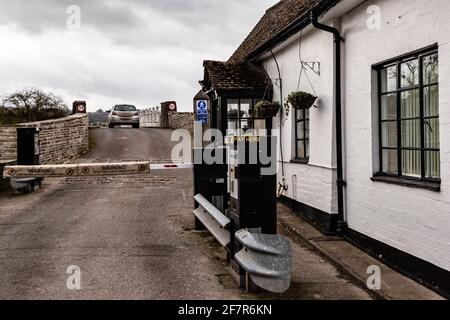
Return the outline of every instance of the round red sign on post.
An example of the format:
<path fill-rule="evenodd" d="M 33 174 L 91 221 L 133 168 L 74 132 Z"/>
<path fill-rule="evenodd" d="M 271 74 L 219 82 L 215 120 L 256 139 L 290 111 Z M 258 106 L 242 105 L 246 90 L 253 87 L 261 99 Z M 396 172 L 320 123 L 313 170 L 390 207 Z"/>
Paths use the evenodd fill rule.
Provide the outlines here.
<path fill-rule="evenodd" d="M 84 101 L 75 101 L 73 104 L 73 112 L 74 114 L 79 113 L 86 113 L 87 111 L 87 103 Z"/>
<path fill-rule="evenodd" d="M 85 106 L 81 104 L 77 106 L 77 111 L 80 113 L 84 113 L 86 110 Z"/>

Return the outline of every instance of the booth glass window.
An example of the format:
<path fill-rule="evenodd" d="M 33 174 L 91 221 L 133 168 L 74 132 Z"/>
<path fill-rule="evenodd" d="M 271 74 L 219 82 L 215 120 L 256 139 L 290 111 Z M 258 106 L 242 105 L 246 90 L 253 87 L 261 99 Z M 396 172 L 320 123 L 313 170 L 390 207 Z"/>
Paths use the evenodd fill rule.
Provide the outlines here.
<path fill-rule="evenodd" d="M 424 181 L 436 181 L 440 179 L 441 172 L 440 165 L 440 142 L 439 113 L 438 54 L 437 49 L 414 54 L 388 63 L 380 67 L 378 71 L 379 83 L 380 159 L 381 174 L 417 179 Z"/>
<path fill-rule="evenodd" d="M 252 116 L 254 105 L 254 99 L 227 99 L 227 118 L 228 128 L 229 132 L 233 132 L 236 130 L 240 129 L 244 131 L 254 128 L 254 119 Z"/>
<path fill-rule="evenodd" d="M 310 113 L 309 109 L 295 109 L 295 135 L 296 139 L 295 140 L 296 146 L 295 148 L 296 152 L 295 156 L 297 160 L 308 160 L 309 158 L 310 139 L 309 135 L 310 127 L 310 119 L 309 117 Z"/>

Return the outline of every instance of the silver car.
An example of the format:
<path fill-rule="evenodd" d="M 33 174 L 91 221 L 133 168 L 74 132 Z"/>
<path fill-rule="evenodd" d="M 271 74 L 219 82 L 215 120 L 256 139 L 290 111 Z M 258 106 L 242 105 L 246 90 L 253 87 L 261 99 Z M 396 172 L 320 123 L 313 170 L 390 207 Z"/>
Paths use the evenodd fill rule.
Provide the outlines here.
<path fill-rule="evenodd" d="M 112 128 L 117 125 L 131 125 L 135 128 L 139 128 L 140 124 L 140 118 L 139 113 L 136 107 L 132 105 L 115 105 L 109 113 L 108 122 L 109 127 Z"/>

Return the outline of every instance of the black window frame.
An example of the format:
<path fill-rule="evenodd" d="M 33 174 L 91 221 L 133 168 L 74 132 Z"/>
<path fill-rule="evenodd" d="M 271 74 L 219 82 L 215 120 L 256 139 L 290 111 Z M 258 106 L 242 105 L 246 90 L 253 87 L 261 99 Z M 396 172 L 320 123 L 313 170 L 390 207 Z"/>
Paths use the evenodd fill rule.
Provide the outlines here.
<path fill-rule="evenodd" d="M 242 120 L 244 120 L 248 121 L 249 127 L 248 129 L 253 129 L 254 127 L 254 120 L 255 120 L 259 119 L 252 116 L 256 103 L 261 100 L 250 98 L 228 98 L 226 101 L 226 114 L 227 130 L 229 129 L 228 124 L 230 120 L 233 121 L 237 121 L 238 125 L 237 131 L 238 130 L 242 129 Z M 238 117 L 229 117 L 228 109 L 229 101 L 234 100 L 238 101 Z M 241 117 L 241 111 L 242 113 L 241 107 L 242 101 L 251 101 L 250 107 L 249 110 L 249 116 L 247 117 Z M 252 124 L 253 122 L 253 125 L 249 125 Z"/>
<path fill-rule="evenodd" d="M 435 86 L 439 89 L 439 81 L 426 84 L 424 83 L 423 62 L 424 58 L 437 54 L 439 62 L 439 52 L 437 44 L 433 46 L 383 62 L 372 68 L 377 72 L 378 119 L 379 157 L 379 172 L 375 174 L 374 178 L 387 177 L 386 182 L 392 183 L 396 181 L 403 185 L 407 185 L 408 181 L 419 182 L 419 186 L 434 190 L 440 190 L 441 179 L 442 175 L 442 168 L 440 165 L 439 179 L 426 177 L 426 165 L 425 152 L 438 152 L 440 159 L 441 153 L 441 146 L 439 143 L 439 148 L 427 148 L 425 145 L 425 132 L 424 128 L 427 120 L 436 119 L 440 119 L 440 109 L 437 116 L 426 116 L 424 111 L 425 107 L 424 93 L 426 88 L 430 88 Z M 402 122 L 409 120 L 420 120 L 420 147 L 402 147 Z M 403 174 L 402 155 L 403 151 L 420 151 L 421 155 L 421 177 L 408 176 Z M 411 91 L 414 90 L 419 90 L 419 103 L 420 113 L 418 117 L 402 117 L 401 97 L 403 92 Z M 419 65 L 418 78 L 418 84 L 406 87 L 402 87 L 401 82 L 402 78 L 401 69 L 403 63 L 417 59 Z M 382 113 L 382 97 L 388 95 L 392 95 L 396 94 L 396 120 L 388 119 L 383 120 Z M 383 123 L 388 123 L 395 122 L 397 127 L 397 142 L 396 147 L 383 147 Z M 382 70 L 392 66 L 396 66 L 396 89 L 392 91 L 387 88 L 385 93 L 382 89 Z M 383 167 L 383 150 L 397 150 L 397 174 L 387 172 Z"/>
<path fill-rule="evenodd" d="M 308 163 L 310 158 L 310 132 L 309 128 L 310 124 L 310 114 L 309 109 L 294 109 L 294 114 L 295 118 L 294 122 L 295 130 L 295 158 L 294 160 L 306 163 Z M 298 144 L 299 142 L 303 142 L 304 150 L 304 156 L 299 155 Z M 303 123 L 303 138 L 299 138 L 298 125 L 299 123 Z M 300 120 L 299 117 L 300 112 L 302 116 Z M 308 117 L 305 115 L 308 110 Z"/>

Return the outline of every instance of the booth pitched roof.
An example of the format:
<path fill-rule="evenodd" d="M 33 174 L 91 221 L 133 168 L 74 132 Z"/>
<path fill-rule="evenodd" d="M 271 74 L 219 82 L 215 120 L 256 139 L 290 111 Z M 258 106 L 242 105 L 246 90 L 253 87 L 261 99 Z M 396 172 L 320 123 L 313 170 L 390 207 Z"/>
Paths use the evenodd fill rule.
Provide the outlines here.
<path fill-rule="evenodd" d="M 234 64 L 218 61 L 204 61 L 204 80 L 200 82 L 206 91 L 211 89 L 228 91 L 237 90 L 267 90 L 270 83 L 270 79 L 266 71 L 262 65 L 250 63 Z"/>

